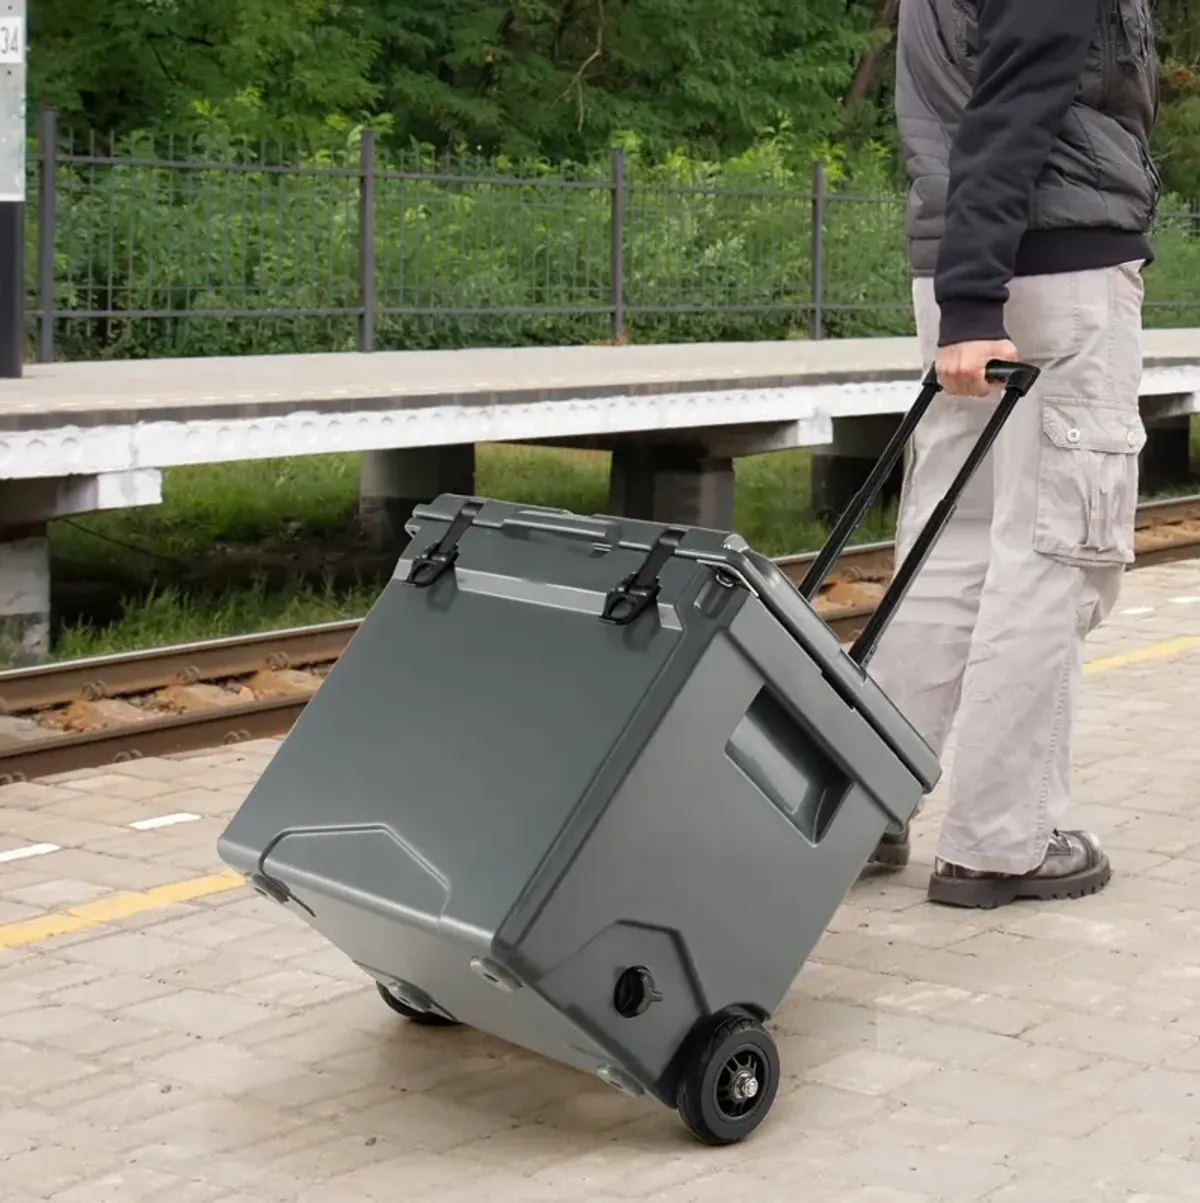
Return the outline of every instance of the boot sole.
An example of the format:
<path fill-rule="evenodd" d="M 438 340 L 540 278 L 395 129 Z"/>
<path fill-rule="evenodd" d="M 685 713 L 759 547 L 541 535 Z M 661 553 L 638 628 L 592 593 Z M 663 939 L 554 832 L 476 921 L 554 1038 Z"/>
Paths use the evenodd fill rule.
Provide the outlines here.
<path fill-rule="evenodd" d="M 1060 878 L 1015 877 L 1009 878 L 969 879 L 932 876 L 926 893 L 929 901 L 945 905 L 974 909 L 992 909 L 1022 900 L 1044 901 L 1077 899 L 1096 894 L 1108 884 L 1112 876 L 1111 865 L 1106 857 L 1096 865 L 1076 874 Z"/>

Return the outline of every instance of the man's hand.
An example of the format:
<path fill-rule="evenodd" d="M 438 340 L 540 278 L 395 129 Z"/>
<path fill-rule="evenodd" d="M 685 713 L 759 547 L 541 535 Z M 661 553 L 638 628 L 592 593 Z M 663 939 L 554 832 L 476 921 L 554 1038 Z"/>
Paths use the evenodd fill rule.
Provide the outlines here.
<path fill-rule="evenodd" d="M 936 368 L 938 381 L 946 393 L 955 396 L 972 396 L 985 397 L 990 394 L 993 386 L 986 380 L 985 369 L 992 360 L 1016 361 L 1019 357 L 1015 346 L 1008 340 L 965 342 L 940 348 L 937 355 Z"/>

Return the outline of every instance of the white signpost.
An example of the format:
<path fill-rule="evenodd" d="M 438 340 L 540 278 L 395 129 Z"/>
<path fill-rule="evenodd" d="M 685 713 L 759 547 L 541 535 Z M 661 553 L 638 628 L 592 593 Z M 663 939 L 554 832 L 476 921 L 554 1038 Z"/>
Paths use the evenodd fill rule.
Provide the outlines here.
<path fill-rule="evenodd" d="M 26 191 L 26 0 L 0 0 L 0 377 L 16 377 L 22 374 L 24 333 L 23 214 Z"/>
<path fill-rule="evenodd" d="M 25 62 L 24 47 L 24 18 L 20 16 L 5 15 L 0 17 L 0 65 L 21 65 Z"/>

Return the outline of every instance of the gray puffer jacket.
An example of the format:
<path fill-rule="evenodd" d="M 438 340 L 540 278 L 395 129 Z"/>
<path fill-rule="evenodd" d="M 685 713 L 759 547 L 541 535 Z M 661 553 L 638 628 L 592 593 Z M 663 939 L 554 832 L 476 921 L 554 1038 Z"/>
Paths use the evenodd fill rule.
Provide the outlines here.
<path fill-rule="evenodd" d="M 1161 187 L 1148 150 L 1158 94 L 1149 0 L 901 0 L 897 58 L 896 109 L 910 180 L 907 226 L 913 274 L 935 276 L 943 318 L 943 342 L 1003 336 L 1002 308 L 1012 276 L 1106 266 L 1150 253 L 1145 241 Z"/>

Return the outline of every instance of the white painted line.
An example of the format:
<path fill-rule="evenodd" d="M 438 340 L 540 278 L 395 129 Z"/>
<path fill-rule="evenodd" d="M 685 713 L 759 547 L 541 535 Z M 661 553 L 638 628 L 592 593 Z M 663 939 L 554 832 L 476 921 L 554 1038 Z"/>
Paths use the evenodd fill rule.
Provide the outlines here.
<path fill-rule="evenodd" d="M 1125 609 L 1120 612 L 1124 616 L 1143 616 L 1154 612 L 1154 607 L 1148 606 L 1139 606 Z"/>
<path fill-rule="evenodd" d="M 140 831 L 146 831 L 199 820 L 201 816 L 186 812 L 180 812 L 134 821 L 129 824 L 130 828 Z"/>
<path fill-rule="evenodd" d="M 1191 605 L 1200 603 L 1200 596 L 1183 596 L 1169 599 L 1169 604 L 1176 605 Z"/>
<path fill-rule="evenodd" d="M 18 861 L 51 853 L 60 850 L 60 846 L 48 843 L 40 843 L 0 852 L 0 863 Z"/>

